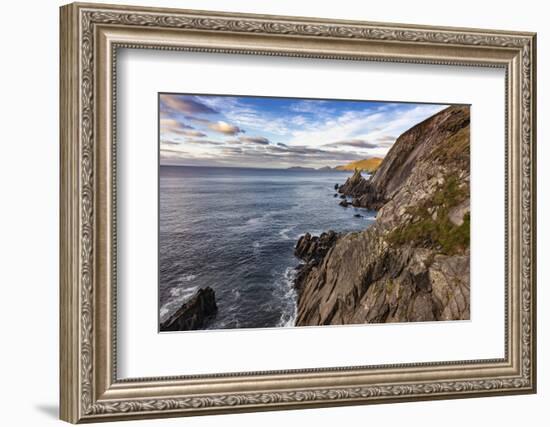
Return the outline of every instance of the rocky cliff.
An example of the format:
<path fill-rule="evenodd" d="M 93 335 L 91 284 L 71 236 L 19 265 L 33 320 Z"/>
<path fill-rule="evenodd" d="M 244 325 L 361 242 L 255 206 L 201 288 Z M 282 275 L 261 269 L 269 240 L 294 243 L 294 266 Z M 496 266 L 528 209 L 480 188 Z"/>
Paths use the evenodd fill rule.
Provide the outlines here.
<path fill-rule="evenodd" d="M 446 109 L 410 129 L 400 136 L 374 175 L 365 180 L 358 171 L 337 189 L 341 194 L 353 197 L 353 205 L 378 210 L 376 223 L 364 231 L 338 235 L 332 232 L 318 237 L 302 236 L 296 247 L 296 254 L 305 262 L 295 278 L 298 300 L 297 325 L 343 324 L 467 319 L 470 315 L 469 242 L 470 226 L 469 209 L 470 150 L 469 107 L 454 106 Z"/>

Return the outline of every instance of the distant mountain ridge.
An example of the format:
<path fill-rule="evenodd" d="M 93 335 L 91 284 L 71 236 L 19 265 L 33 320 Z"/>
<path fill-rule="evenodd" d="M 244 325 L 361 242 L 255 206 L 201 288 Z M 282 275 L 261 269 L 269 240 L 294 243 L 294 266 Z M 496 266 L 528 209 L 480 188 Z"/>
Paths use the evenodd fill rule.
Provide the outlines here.
<path fill-rule="evenodd" d="M 376 157 L 365 159 L 352 162 L 345 165 L 337 166 L 333 169 L 343 171 L 353 171 L 357 170 L 372 173 L 376 171 L 382 162 L 384 158 Z"/>
<path fill-rule="evenodd" d="M 344 165 L 340 165 L 333 168 L 326 166 L 318 168 L 307 167 L 297 166 L 288 167 L 287 170 L 300 171 L 353 171 L 357 170 L 361 172 L 362 171 L 370 173 L 374 173 L 378 168 L 382 162 L 384 158 L 376 157 L 371 157 L 373 158 L 364 159 L 352 162 Z"/>

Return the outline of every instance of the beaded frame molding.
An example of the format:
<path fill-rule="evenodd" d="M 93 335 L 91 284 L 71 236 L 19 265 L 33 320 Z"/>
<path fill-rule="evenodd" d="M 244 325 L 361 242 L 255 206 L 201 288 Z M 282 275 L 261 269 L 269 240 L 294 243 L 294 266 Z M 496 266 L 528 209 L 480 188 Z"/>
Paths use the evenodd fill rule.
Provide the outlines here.
<path fill-rule="evenodd" d="M 77 3 L 61 7 L 60 66 L 61 211 L 60 228 L 60 418 L 72 423 L 252 411 L 528 393 L 536 391 L 535 242 L 536 231 L 535 134 L 535 68 L 536 37 L 534 33 L 418 26 L 316 19 Z M 259 372 L 163 378 L 117 379 L 116 358 L 116 57 L 118 48 L 193 51 L 237 54 L 291 56 L 307 58 L 499 67 L 505 69 L 506 134 L 506 204 L 505 338 L 503 359 Z"/>

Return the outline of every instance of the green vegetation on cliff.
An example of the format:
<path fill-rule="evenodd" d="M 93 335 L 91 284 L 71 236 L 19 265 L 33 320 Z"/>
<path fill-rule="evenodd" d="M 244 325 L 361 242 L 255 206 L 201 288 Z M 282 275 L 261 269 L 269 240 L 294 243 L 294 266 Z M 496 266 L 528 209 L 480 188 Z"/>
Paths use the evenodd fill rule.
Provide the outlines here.
<path fill-rule="evenodd" d="M 449 217 L 450 210 L 468 197 L 468 188 L 460 186 L 460 181 L 454 176 L 449 176 L 431 198 L 407 212 L 413 217 L 411 222 L 396 228 L 389 233 L 387 240 L 393 244 L 411 244 L 415 246 L 440 249 L 441 253 L 448 255 L 460 253 L 469 248 L 470 238 L 470 212 L 465 214 L 460 225 L 454 224 Z"/>

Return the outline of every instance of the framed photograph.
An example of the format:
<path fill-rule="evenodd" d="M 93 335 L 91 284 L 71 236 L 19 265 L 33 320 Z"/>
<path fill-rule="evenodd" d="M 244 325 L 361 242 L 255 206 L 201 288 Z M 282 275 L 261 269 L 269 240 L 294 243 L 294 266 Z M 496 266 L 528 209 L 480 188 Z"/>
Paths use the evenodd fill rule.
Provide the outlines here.
<path fill-rule="evenodd" d="M 61 418 L 71 423 L 527 393 L 536 391 L 535 278 L 536 193 L 535 172 L 535 34 L 528 33 L 88 4 L 73 4 L 61 7 L 61 277 L 60 350 Z"/>

